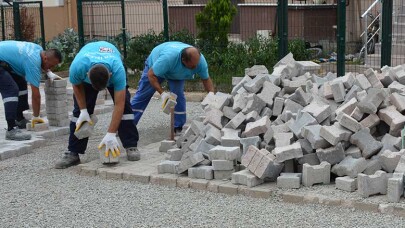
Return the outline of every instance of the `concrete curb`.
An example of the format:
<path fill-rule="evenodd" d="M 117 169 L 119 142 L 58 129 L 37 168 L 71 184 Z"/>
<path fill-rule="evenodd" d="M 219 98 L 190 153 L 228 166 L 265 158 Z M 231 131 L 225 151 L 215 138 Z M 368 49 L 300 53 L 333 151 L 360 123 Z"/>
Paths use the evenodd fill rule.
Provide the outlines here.
<path fill-rule="evenodd" d="M 168 187 L 187 188 L 231 195 L 243 195 L 248 197 L 268 199 L 269 198 L 281 198 L 282 202 L 298 204 L 315 204 L 339 207 L 344 207 L 362 211 L 387 214 L 405 217 L 405 208 L 385 203 L 372 203 L 359 200 L 342 199 L 330 197 L 321 194 L 311 193 L 301 193 L 281 192 L 274 182 L 270 183 L 265 183 L 255 187 L 249 188 L 245 186 L 232 184 L 230 180 L 216 180 L 194 179 L 188 177 L 184 175 L 170 174 L 158 174 L 156 167 L 162 157 L 155 157 L 153 162 L 142 163 L 142 160 L 138 162 L 132 163 L 122 158 L 118 166 L 112 167 L 103 166 L 97 159 L 89 163 L 78 165 L 75 169 L 79 175 L 88 176 L 98 176 L 102 178 L 109 179 L 130 181 L 134 181 L 146 184 L 151 184 L 160 185 Z"/>
<path fill-rule="evenodd" d="M 35 149 L 44 146 L 46 143 L 47 139 L 51 139 L 59 136 L 68 135 L 70 131 L 69 126 L 64 127 L 52 127 L 48 130 L 33 133 L 33 139 L 26 141 L 13 141 L 5 140 L 0 149 L 0 161 L 15 157 L 18 157 L 22 155 L 32 153 L 33 149 Z M 97 107 L 94 111 L 95 114 L 99 114 L 108 113 L 113 110 L 113 106 L 109 105 L 105 105 L 101 107 Z"/>

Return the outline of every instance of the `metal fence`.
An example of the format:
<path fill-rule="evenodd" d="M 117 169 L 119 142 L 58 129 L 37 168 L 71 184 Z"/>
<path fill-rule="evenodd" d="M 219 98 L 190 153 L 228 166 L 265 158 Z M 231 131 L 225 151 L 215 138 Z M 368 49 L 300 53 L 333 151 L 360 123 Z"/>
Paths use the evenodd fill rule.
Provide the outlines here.
<path fill-rule="evenodd" d="M 219 5 L 210 5 L 208 0 L 178 0 L 144 1 L 106 0 L 100 1 L 78 0 L 78 11 L 79 32 L 83 45 L 87 40 L 99 39 L 112 40 L 122 49 L 127 65 L 135 71 L 142 70 L 144 59 L 156 44 L 169 40 L 179 40 L 198 46 L 209 62 L 210 73 L 217 87 L 229 90 L 232 76 L 243 76 L 245 68 L 256 64 L 265 65 L 271 70 L 273 65 L 288 52 L 292 52 L 297 60 L 312 60 L 322 65 L 322 73 L 335 72 L 342 76 L 346 71 L 363 72 L 367 67 L 380 68 L 385 64 L 394 66 L 405 63 L 402 50 L 405 37 L 402 32 L 403 23 L 405 19 L 403 0 L 394 0 L 390 1 L 372 0 L 353 1 L 343 0 L 215 0 L 216 3 L 221 2 L 219 10 L 214 8 Z"/>
<path fill-rule="evenodd" d="M 33 1 L 31 2 L 14 2 L 9 5 L 1 5 L 0 10 L 1 14 L 1 36 L 2 40 L 18 40 L 34 42 L 40 43 L 45 49 L 45 34 L 44 27 L 43 8 L 42 1 Z"/>

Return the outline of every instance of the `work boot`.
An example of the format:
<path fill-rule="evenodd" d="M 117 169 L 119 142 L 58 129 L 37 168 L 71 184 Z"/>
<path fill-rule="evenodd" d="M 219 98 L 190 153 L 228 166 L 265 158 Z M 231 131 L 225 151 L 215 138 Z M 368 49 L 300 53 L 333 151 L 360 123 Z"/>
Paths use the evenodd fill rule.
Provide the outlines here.
<path fill-rule="evenodd" d="M 183 128 L 181 127 L 175 127 L 174 130 L 175 136 L 180 136 L 182 132 Z"/>
<path fill-rule="evenodd" d="M 126 148 L 127 155 L 127 159 L 130 161 L 136 161 L 140 160 L 140 153 L 137 147 L 132 147 L 130 148 Z"/>
<path fill-rule="evenodd" d="M 78 154 L 70 152 L 66 152 L 60 161 L 56 163 L 55 168 L 58 169 L 63 169 L 80 164 L 80 159 Z"/>
<path fill-rule="evenodd" d="M 16 127 L 9 131 L 6 131 L 6 140 L 22 141 L 26 140 L 30 140 L 31 138 L 31 134 L 27 133 L 25 133 L 20 129 L 17 127 Z"/>
<path fill-rule="evenodd" d="M 26 129 L 26 124 L 30 122 L 29 120 L 28 122 L 28 120 L 24 118 L 25 119 L 23 119 L 19 121 L 15 120 L 16 127 L 17 125 L 18 127 L 18 128 L 22 129 Z"/>

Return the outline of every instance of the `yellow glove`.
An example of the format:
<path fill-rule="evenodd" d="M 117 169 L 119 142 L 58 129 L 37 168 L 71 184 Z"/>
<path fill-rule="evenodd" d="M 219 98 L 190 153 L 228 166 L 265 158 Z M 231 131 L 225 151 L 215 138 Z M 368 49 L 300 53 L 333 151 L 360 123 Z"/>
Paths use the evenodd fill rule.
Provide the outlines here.
<path fill-rule="evenodd" d="M 98 147 L 99 151 L 105 144 L 106 150 L 104 153 L 104 157 L 109 157 L 110 150 L 111 152 L 111 153 L 114 158 L 120 155 L 119 144 L 116 138 L 116 133 L 110 133 L 108 132 L 105 136 L 101 142 Z"/>
<path fill-rule="evenodd" d="M 42 118 L 38 117 L 40 116 L 36 117 L 34 115 L 31 121 L 31 127 L 34 128 L 36 123 L 45 123 L 45 122 Z"/>
<path fill-rule="evenodd" d="M 80 113 L 79 117 L 76 122 L 76 127 L 75 131 L 78 131 L 82 125 L 83 123 L 87 121 L 90 125 L 93 125 L 93 123 L 87 110 L 88 109 L 83 109 L 79 111 L 81 112 Z"/>

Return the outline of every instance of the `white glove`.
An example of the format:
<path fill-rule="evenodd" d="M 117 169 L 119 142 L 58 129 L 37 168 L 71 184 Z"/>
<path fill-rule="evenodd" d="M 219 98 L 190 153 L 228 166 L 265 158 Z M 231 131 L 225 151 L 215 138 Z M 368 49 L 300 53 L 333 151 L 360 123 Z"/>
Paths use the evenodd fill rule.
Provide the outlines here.
<path fill-rule="evenodd" d="M 46 73 L 50 81 L 53 82 L 53 80 L 57 79 L 56 80 L 62 79 L 61 77 L 53 73 L 52 71 L 48 70 L 47 73 Z"/>
<path fill-rule="evenodd" d="M 88 109 L 82 109 L 81 111 L 80 109 L 80 114 L 78 120 L 76 122 L 76 127 L 75 131 L 78 131 L 82 125 L 83 123 L 87 121 L 90 125 L 93 125 L 93 123 L 87 110 Z"/>
<path fill-rule="evenodd" d="M 107 157 L 109 156 L 109 151 L 111 151 L 111 153 L 114 158 L 120 155 L 119 144 L 116 138 L 116 133 L 110 133 L 108 132 L 105 136 L 101 142 L 98 147 L 99 151 L 105 144 L 105 150 L 104 154 L 106 158 Z"/>
<path fill-rule="evenodd" d="M 44 120 L 38 116 L 33 116 L 31 120 L 31 127 L 34 128 L 36 123 L 44 123 Z"/>
<path fill-rule="evenodd" d="M 174 99 L 172 95 L 170 93 L 164 92 L 161 94 L 162 102 L 161 108 L 164 109 L 165 106 L 169 99 Z"/>

